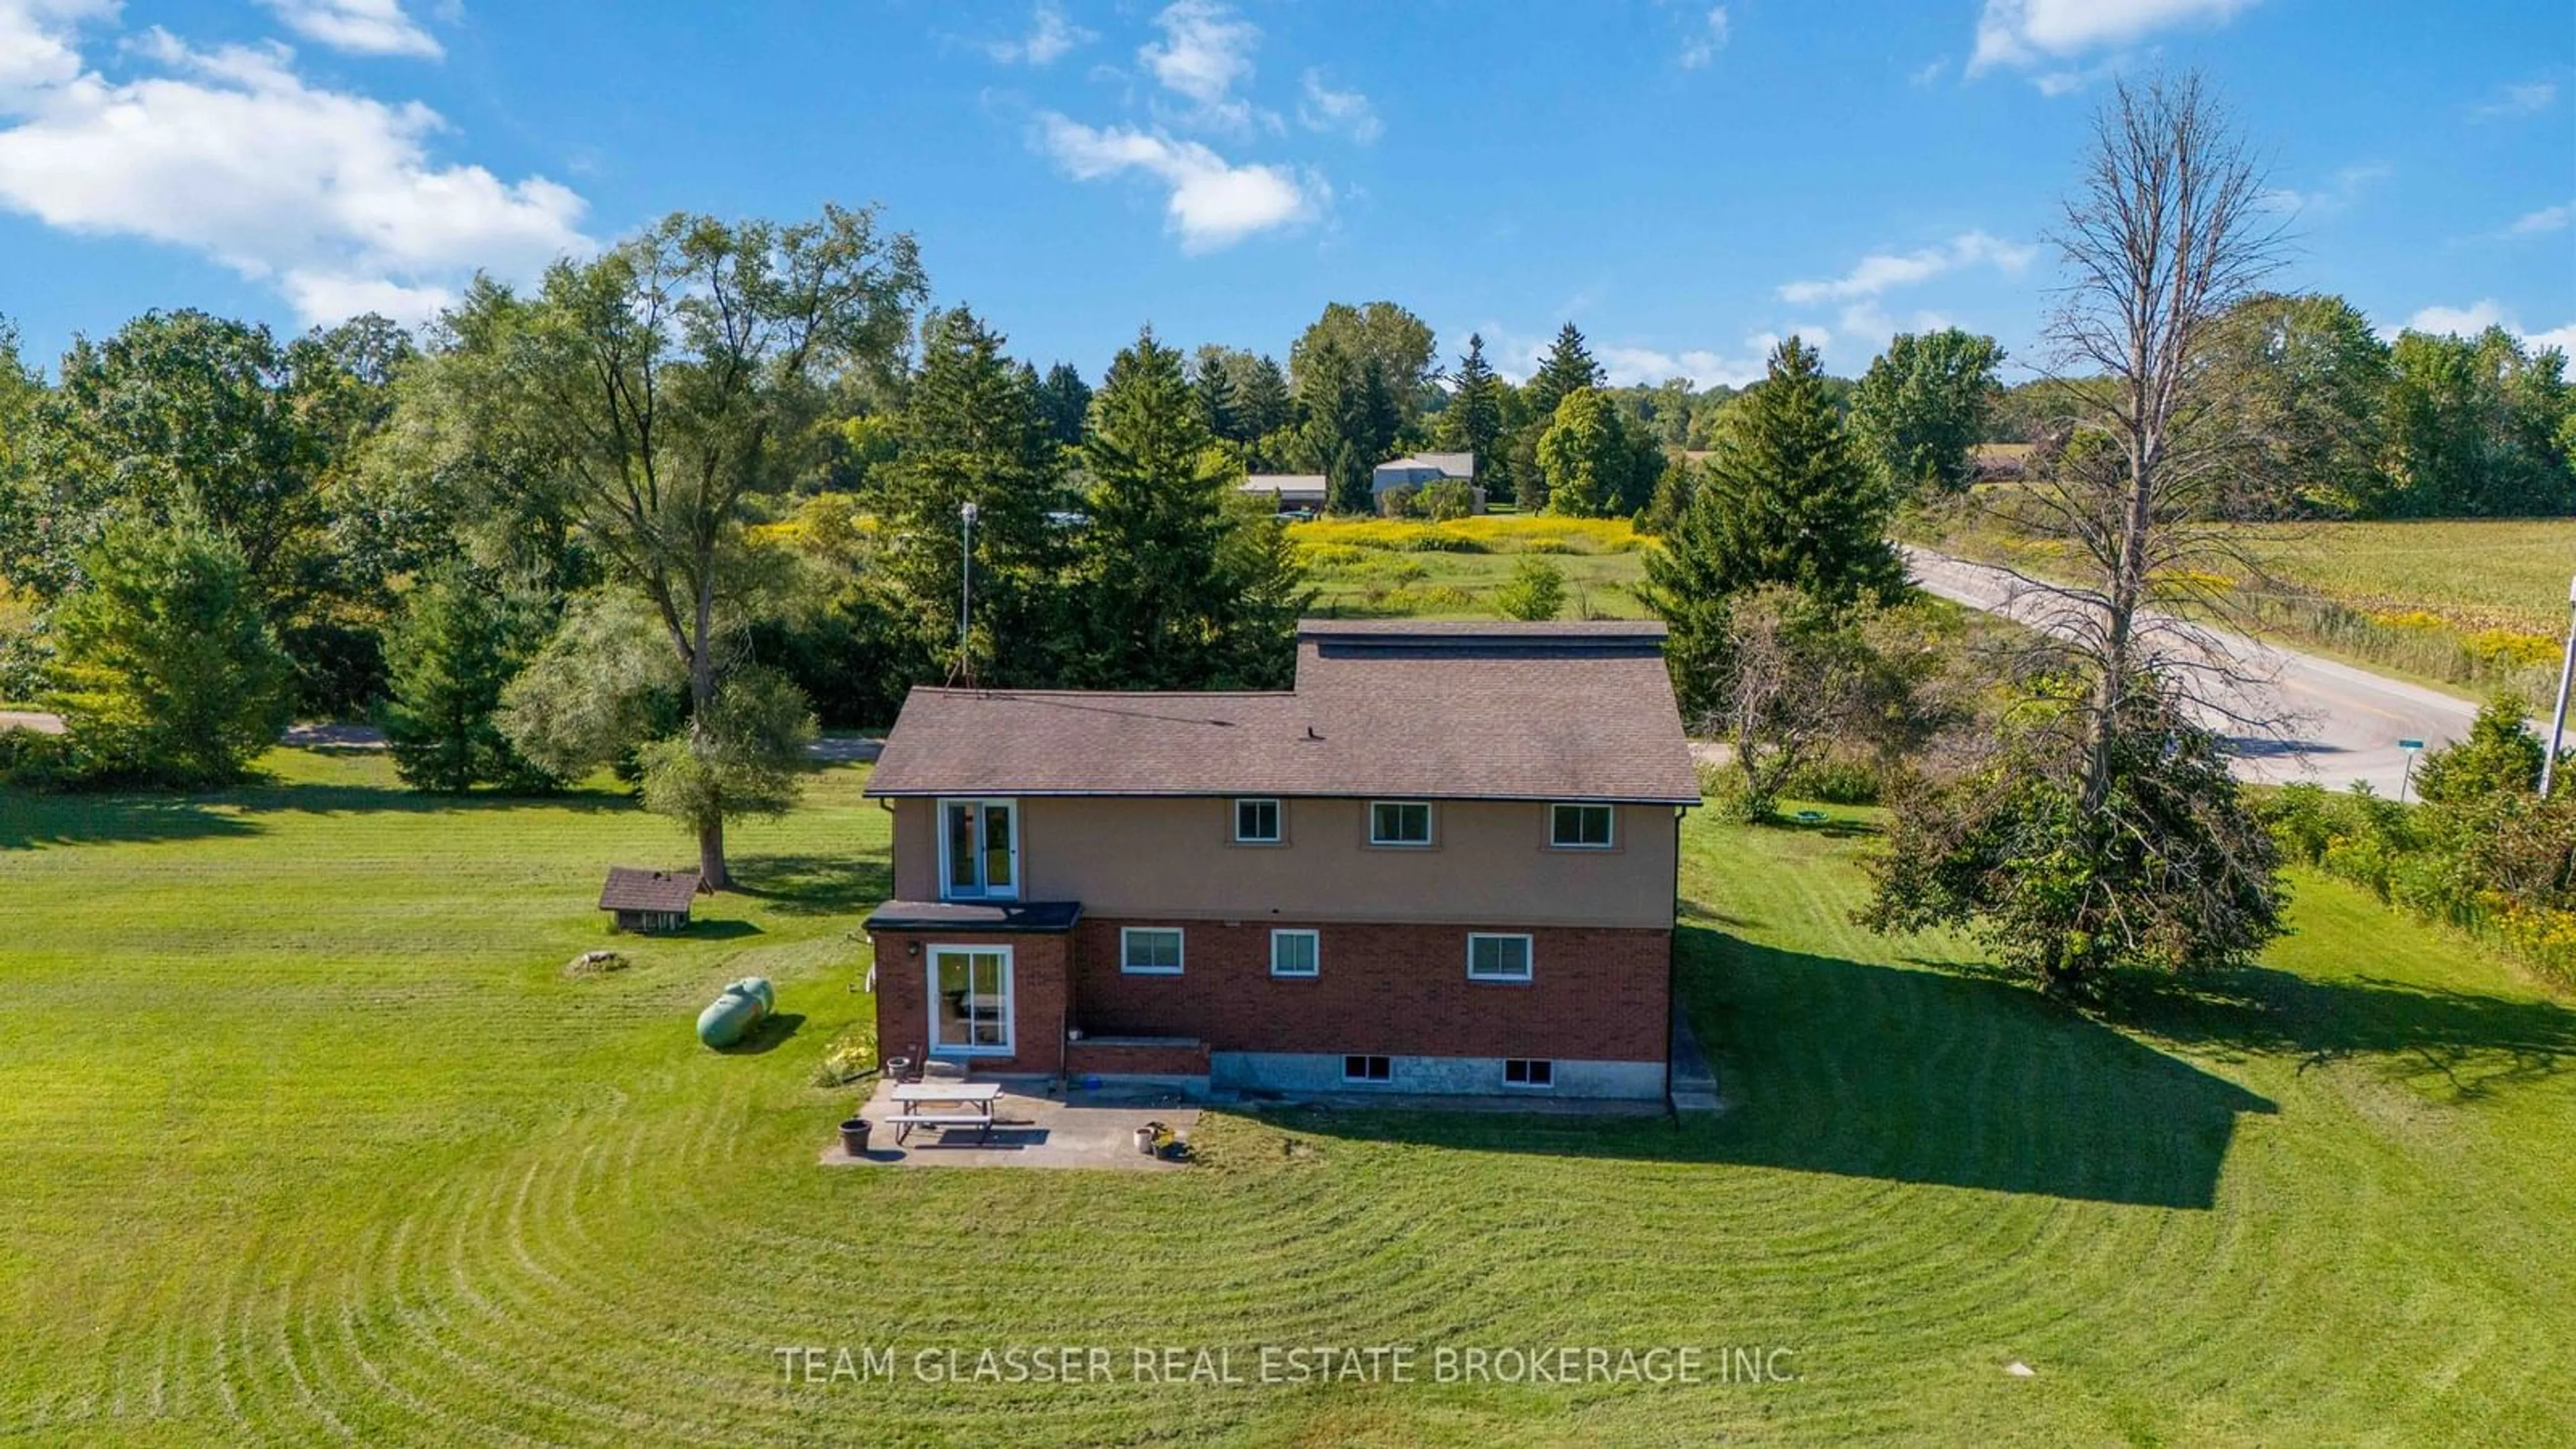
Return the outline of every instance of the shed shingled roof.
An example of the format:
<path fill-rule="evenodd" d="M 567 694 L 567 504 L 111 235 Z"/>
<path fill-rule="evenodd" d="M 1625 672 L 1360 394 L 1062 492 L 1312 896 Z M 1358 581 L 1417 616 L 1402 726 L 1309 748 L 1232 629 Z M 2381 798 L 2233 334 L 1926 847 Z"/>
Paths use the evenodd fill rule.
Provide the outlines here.
<path fill-rule="evenodd" d="M 612 866 L 599 899 L 599 910 L 688 913 L 702 878 L 697 870 L 667 871 Z"/>
<path fill-rule="evenodd" d="M 1248 795 L 1631 801 L 1695 805 L 1699 793 L 1661 651 L 1662 626 L 1621 620 L 1551 624 L 1310 621 L 1299 628 L 1296 687 L 1286 692 L 1019 691 L 922 688 L 910 693 L 867 788 L 873 795 Z"/>

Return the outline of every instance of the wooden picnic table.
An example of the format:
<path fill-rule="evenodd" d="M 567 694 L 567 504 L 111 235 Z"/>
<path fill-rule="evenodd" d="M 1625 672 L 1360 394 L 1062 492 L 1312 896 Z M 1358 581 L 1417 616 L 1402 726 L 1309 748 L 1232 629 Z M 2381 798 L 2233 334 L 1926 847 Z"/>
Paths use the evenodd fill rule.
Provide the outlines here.
<path fill-rule="evenodd" d="M 995 1110 L 1004 1088 L 994 1083 L 900 1083 L 890 1089 L 889 1098 L 900 1110 L 887 1119 L 896 1129 L 898 1145 L 905 1142 L 915 1126 L 972 1126 L 980 1129 L 980 1142 L 990 1142 Z M 963 1112 L 921 1112 L 924 1106 L 963 1107 Z"/>

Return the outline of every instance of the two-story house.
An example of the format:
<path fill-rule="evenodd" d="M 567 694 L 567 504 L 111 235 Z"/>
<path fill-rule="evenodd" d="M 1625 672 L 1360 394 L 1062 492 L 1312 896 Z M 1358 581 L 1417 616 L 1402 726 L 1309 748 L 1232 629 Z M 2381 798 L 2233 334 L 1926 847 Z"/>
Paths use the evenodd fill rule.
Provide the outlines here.
<path fill-rule="evenodd" d="M 1281 693 L 1153 693 L 915 689 L 907 700 L 868 788 L 892 814 L 894 897 L 871 916 L 882 1049 L 964 1062 L 980 1072 L 1165 1077 L 1225 1090 L 1506 1092 L 1654 1100 L 1666 1093 L 1679 819 L 1699 797 L 1655 624 L 1308 623 L 1300 627 L 1295 688 Z"/>

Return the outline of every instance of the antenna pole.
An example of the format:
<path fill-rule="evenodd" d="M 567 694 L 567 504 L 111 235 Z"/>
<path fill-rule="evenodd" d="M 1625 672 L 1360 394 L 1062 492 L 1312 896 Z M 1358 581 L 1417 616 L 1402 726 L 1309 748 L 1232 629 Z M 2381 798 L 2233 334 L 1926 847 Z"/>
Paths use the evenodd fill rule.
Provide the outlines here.
<path fill-rule="evenodd" d="M 971 686 L 972 531 L 978 516 L 977 505 L 970 500 L 961 505 L 961 591 L 959 672 Z"/>

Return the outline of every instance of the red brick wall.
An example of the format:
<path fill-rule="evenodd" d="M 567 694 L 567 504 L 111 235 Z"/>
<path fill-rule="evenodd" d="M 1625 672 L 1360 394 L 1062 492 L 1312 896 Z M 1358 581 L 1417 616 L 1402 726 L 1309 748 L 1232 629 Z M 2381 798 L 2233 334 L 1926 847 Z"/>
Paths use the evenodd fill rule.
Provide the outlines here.
<path fill-rule="evenodd" d="M 1471 981 L 1466 977 L 1466 927 L 1255 921 L 1232 927 L 1211 921 L 1084 920 L 1074 930 L 1074 1025 L 1091 1035 L 1195 1036 L 1215 1050 L 1662 1061 L 1669 1033 L 1668 930 L 1532 927 L 1533 981 L 1522 985 Z M 1123 974 L 1119 966 L 1119 929 L 1129 926 L 1180 926 L 1185 932 L 1184 971 L 1180 976 Z M 1318 929 L 1320 970 L 1315 979 L 1275 978 L 1269 972 L 1270 930 L 1275 926 Z"/>
<path fill-rule="evenodd" d="M 1210 1069 L 1208 1049 L 1204 1043 L 1186 1046 L 1149 1045 L 1084 1040 L 1066 1044 L 1067 1070 L 1077 1076 L 1088 1073 L 1163 1076 L 1206 1076 Z"/>
<path fill-rule="evenodd" d="M 1014 1003 L 1012 1023 L 1013 1055 L 979 1055 L 968 1059 L 976 1070 L 1057 1074 L 1063 1070 L 1063 1035 L 1068 1009 L 1067 936 L 1013 933 L 926 933 L 882 931 L 874 933 L 879 1050 L 886 1056 L 905 1055 L 920 1059 L 929 1040 L 928 946 L 933 945 L 1002 945 L 1011 948 Z"/>

